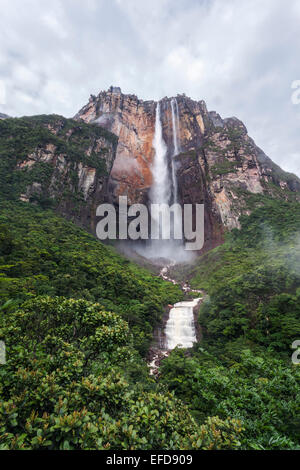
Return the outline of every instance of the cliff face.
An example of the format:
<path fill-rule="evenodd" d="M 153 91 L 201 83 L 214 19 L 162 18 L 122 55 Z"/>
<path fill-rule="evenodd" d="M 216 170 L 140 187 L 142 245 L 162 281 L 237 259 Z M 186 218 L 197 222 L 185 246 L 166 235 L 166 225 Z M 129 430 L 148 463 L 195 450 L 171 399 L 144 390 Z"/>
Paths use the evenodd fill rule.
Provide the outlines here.
<path fill-rule="evenodd" d="M 51 207 L 95 234 L 96 207 L 103 202 L 117 202 L 120 195 L 127 195 L 130 203 L 148 203 L 152 179 L 152 164 L 155 153 L 153 147 L 157 103 L 153 101 L 143 101 L 132 95 L 124 95 L 118 87 L 91 97 L 88 104 L 72 119 L 66 119 L 60 116 L 39 116 L 28 118 L 0 120 L 0 193 L 7 198 L 16 198 L 26 202 L 36 202 L 45 207 Z M 178 199 L 181 204 L 205 204 L 205 252 L 223 242 L 224 230 L 239 227 L 240 214 L 251 212 L 249 197 L 255 196 L 255 202 L 261 203 L 260 198 L 267 194 L 282 199 L 300 199 L 300 180 L 295 176 L 284 172 L 261 151 L 249 136 L 243 123 L 235 118 L 223 119 L 215 112 L 208 112 L 204 101 L 194 101 L 184 95 L 179 95 L 176 99 L 164 98 L 160 103 L 162 131 L 167 150 L 170 178 L 174 161 L 178 186 Z M 174 102 L 176 105 L 177 152 L 174 143 Z"/>
<path fill-rule="evenodd" d="M 183 95 L 176 97 L 179 121 L 178 130 L 179 154 L 175 157 L 180 203 L 205 203 L 205 250 L 212 248 L 222 242 L 224 229 L 238 227 L 240 214 L 249 211 L 245 201 L 249 194 L 269 194 L 276 197 L 285 198 L 292 196 L 299 198 L 300 181 L 296 176 L 285 173 L 278 167 L 259 149 L 248 135 L 247 130 L 243 123 L 236 118 L 223 119 L 215 112 L 208 112 L 204 101 L 195 101 Z M 96 97 L 92 95 L 88 103 L 74 118 L 88 123 L 92 122 L 104 127 L 118 136 L 119 140 L 116 157 L 111 173 L 109 185 L 111 198 L 115 201 L 119 195 L 127 195 L 130 203 L 147 202 L 152 180 L 151 165 L 154 157 L 153 142 L 155 127 L 156 102 L 139 100 L 135 95 L 124 95 L 119 88 L 111 88 L 106 92 L 102 92 Z M 168 156 L 170 167 L 174 152 L 171 98 L 164 98 L 161 102 L 161 118 L 163 130 L 163 136 L 168 148 Z"/>
<path fill-rule="evenodd" d="M 0 122 L 0 151 L 1 157 L 0 164 L 1 192 L 4 192 L 6 198 L 19 199 L 24 202 L 38 203 L 46 208 L 50 207 L 89 230 L 95 232 L 95 215 L 97 206 L 108 199 L 107 189 L 109 176 L 115 157 L 117 142 L 117 137 L 99 126 L 89 125 L 55 115 L 53 116 L 39 116 L 27 118 L 4 120 Z"/>
<path fill-rule="evenodd" d="M 124 95 L 120 93 L 119 89 L 114 89 L 110 92 L 101 92 L 98 97 L 91 96 L 89 103 L 75 116 L 75 119 L 80 119 L 88 123 L 94 122 L 117 135 L 119 140 L 117 149 L 116 158 L 112 169 L 110 181 L 110 189 L 111 195 L 114 200 L 120 195 L 127 195 L 130 203 L 138 202 L 146 202 L 146 195 L 151 185 L 152 181 L 151 164 L 153 159 L 154 153 L 152 145 L 154 134 L 156 104 L 154 101 L 146 102 L 140 101 L 135 95 Z"/>

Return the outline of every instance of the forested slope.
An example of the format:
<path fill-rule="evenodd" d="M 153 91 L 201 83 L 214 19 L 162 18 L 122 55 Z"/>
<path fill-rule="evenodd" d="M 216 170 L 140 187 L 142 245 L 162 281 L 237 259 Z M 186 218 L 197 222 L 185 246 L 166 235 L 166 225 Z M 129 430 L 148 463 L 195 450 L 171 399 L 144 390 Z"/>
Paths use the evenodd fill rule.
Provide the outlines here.
<path fill-rule="evenodd" d="M 7 363 L 0 366 L 0 448 L 11 449 L 290 449 L 300 448 L 300 368 L 291 362 L 292 342 L 300 338 L 300 206 L 295 197 L 276 198 L 259 194 L 244 194 L 245 211 L 252 214 L 240 217 L 241 229 L 228 232 L 224 244 L 197 259 L 193 265 L 175 267 L 173 275 L 208 293 L 198 317 L 204 340 L 190 351 L 176 350 L 162 362 L 160 377 L 156 380 L 149 376 L 146 357 L 154 329 L 161 320 L 166 305 L 180 300 L 183 294 L 178 287 L 162 280 L 119 255 L 113 248 L 105 246 L 91 235 L 56 213 L 59 212 L 90 229 L 95 203 L 101 200 L 112 161 L 116 142 L 112 135 L 101 129 L 55 116 L 1 122 L 0 149 L 0 338 L 6 343 Z M 93 184 L 88 185 L 90 170 L 94 176 Z M 80 177 L 83 166 L 87 171 L 84 178 Z M 92 151 L 97 141 L 97 152 Z"/>
<path fill-rule="evenodd" d="M 0 320 L 0 339 L 6 343 L 7 363 L 0 366 L 0 449 L 145 449 L 238 448 L 240 444 L 241 424 L 238 420 L 212 418 L 201 424 L 196 423 L 185 406 L 150 376 L 144 357 L 148 347 L 154 325 L 160 320 L 166 304 L 180 299 L 182 295 L 179 288 L 163 281 L 129 262 L 82 230 L 51 212 L 21 203 L 2 202 L 0 222 L 1 303 Z"/>
<path fill-rule="evenodd" d="M 245 428 L 243 446 L 254 449 L 299 448 L 300 436 L 300 366 L 292 363 L 292 343 L 300 337 L 300 204 L 295 202 L 285 202 L 262 196 L 252 196 L 253 211 L 250 216 L 241 216 L 241 230 L 236 229 L 229 233 L 224 244 L 199 258 L 193 266 L 175 267 L 173 275 L 189 277 L 194 288 L 205 288 L 207 297 L 200 311 L 199 320 L 203 335 L 202 343 L 195 346 L 190 358 L 181 351 L 174 351 L 162 366 L 162 379 L 186 404 L 200 423 L 208 413 L 222 417 L 230 416 L 241 420 Z"/>

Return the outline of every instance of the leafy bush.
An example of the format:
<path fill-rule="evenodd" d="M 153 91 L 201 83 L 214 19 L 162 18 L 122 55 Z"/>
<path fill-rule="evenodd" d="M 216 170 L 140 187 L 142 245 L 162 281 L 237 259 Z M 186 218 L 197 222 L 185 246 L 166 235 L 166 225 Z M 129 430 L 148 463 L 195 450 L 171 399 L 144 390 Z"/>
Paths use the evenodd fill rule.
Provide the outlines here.
<path fill-rule="evenodd" d="M 300 218 L 299 203 L 283 202 L 267 199 L 264 205 L 254 210 L 250 216 L 241 216 L 242 230 L 235 230 L 228 234 L 225 244 L 202 257 L 192 271 L 192 286 L 206 288 L 209 295 L 201 310 L 199 321 L 203 329 L 205 340 L 222 348 L 227 342 L 242 338 L 285 354 L 290 354 L 290 346 L 299 335 L 299 325 L 300 315 L 299 308 L 300 264 Z"/>
<path fill-rule="evenodd" d="M 195 417 L 200 422 L 209 415 L 216 415 L 225 420 L 228 416 L 239 421 L 239 428 L 244 428 L 241 439 L 241 447 L 245 449 L 294 449 L 299 447 L 300 432 L 299 421 L 300 398 L 299 391 L 300 369 L 295 366 L 287 366 L 283 361 L 267 356 L 262 357 L 256 356 L 248 350 L 239 351 L 239 357 L 226 366 L 222 365 L 222 358 L 218 360 L 207 352 L 195 351 L 192 357 L 187 357 L 183 351 L 175 350 L 162 364 L 162 382 L 168 385 L 169 389 L 187 404 Z M 231 423 L 228 427 L 230 433 L 234 429 Z"/>
<path fill-rule="evenodd" d="M 153 329 L 161 319 L 166 304 L 176 302 L 183 297 L 178 287 L 162 281 L 147 271 L 129 262 L 116 253 L 114 249 L 106 247 L 92 236 L 49 211 L 42 211 L 35 207 L 24 204 L 2 203 L 2 212 L 0 216 L 0 231 L 3 235 L 0 250 L 0 274 L 0 297 L 3 302 L 10 299 L 18 299 L 22 302 L 29 298 L 40 295 L 61 296 L 73 298 L 84 298 L 92 302 L 99 302 L 106 309 L 119 314 L 135 332 L 135 342 L 142 354 L 147 352 L 152 336 Z"/>
<path fill-rule="evenodd" d="M 201 448 L 236 448 L 239 444 L 237 437 L 242 430 L 238 423 L 216 419 L 210 420 L 199 429 L 185 406 L 170 393 L 161 393 L 150 378 L 140 377 L 140 383 L 131 384 L 126 378 L 126 369 L 131 361 L 137 368 L 142 361 L 132 347 L 127 324 L 118 315 L 104 311 L 100 306 L 87 301 L 61 298 L 40 297 L 26 302 L 17 310 L 9 310 L 0 317 L 0 338 L 6 341 L 8 362 L 0 368 L 1 385 L 0 422 L 0 449 L 98 449 L 178 449 Z M 143 380 L 152 384 L 153 391 L 147 391 Z"/>

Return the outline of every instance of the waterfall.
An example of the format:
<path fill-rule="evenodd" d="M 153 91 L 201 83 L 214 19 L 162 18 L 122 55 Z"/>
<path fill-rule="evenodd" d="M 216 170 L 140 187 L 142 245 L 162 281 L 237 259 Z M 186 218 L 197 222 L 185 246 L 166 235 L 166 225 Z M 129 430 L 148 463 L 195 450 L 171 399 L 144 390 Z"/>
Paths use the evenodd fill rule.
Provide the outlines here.
<path fill-rule="evenodd" d="M 195 306 L 199 303 L 200 299 L 196 299 L 193 301 L 181 302 L 174 305 L 174 306 L 170 311 L 169 318 L 167 323 L 165 332 L 166 334 L 166 349 L 169 350 L 173 349 L 177 346 L 184 348 L 191 348 L 195 342 L 197 342 L 194 319 L 194 315 L 193 310 Z"/>
<path fill-rule="evenodd" d="M 166 144 L 163 139 L 161 117 L 160 106 L 160 102 L 158 102 L 156 110 L 155 132 L 154 136 L 153 145 L 155 152 L 155 156 L 152 168 L 153 182 L 152 187 L 150 193 L 150 202 L 154 204 L 164 203 L 168 204 L 170 202 L 171 192 L 167 159 L 167 148 Z"/>
<path fill-rule="evenodd" d="M 170 174 L 167 157 L 168 153 L 168 149 L 163 137 L 161 118 L 160 102 L 158 102 L 156 110 L 155 131 L 153 145 L 155 152 L 154 160 L 152 168 L 153 182 L 150 193 L 150 203 L 155 204 L 162 203 L 166 204 L 173 203 L 178 204 L 178 189 L 175 158 L 180 152 L 178 136 L 179 130 L 179 116 L 177 100 L 174 97 L 171 101 L 172 120 L 173 146 L 171 156 L 171 174 Z M 164 348 L 169 351 L 178 346 L 185 348 L 191 348 L 197 340 L 194 318 L 194 307 L 198 305 L 200 299 L 196 299 L 192 301 L 182 302 L 174 305 L 170 312 L 165 331 L 166 336 Z M 184 251 L 183 240 L 175 240 L 172 235 L 171 240 L 151 240 L 149 254 L 154 257 L 164 257 L 169 259 L 188 260 L 190 256 Z M 155 373 L 159 354 L 154 356 L 150 364 L 151 373 Z M 182 224 L 182 220 L 174 214 L 174 229 L 177 224 Z M 167 266 L 160 271 L 163 278 L 168 279 L 166 274 Z M 158 225 L 161 233 L 160 220 L 153 220 Z"/>
<path fill-rule="evenodd" d="M 176 98 L 172 98 L 171 102 L 172 120 L 173 144 L 173 151 L 171 160 L 172 176 L 172 181 L 170 181 L 167 157 L 167 147 L 163 138 L 162 129 L 160 105 L 160 102 L 158 102 L 156 110 L 155 133 L 153 142 L 153 146 L 155 151 L 155 156 L 152 169 L 153 179 L 153 184 L 151 189 L 150 198 L 151 203 L 170 203 L 172 192 L 173 194 L 173 203 L 178 203 L 178 187 L 176 173 L 176 164 L 174 160 L 175 156 L 180 153 L 178 137 L 179 127 L 179 119 L 178 106 Z"/>
<path fill-rule="evenodd" d="M 172 167 L 172 175 L 173 191 L 173 195 L 174 203 L 178 203 L 178 187 L 176 173 L 176 164 L 174 160 L 175 156 L 179 154 L 180 153 L 179 146 L 178 138 L 179 126 L 179 119 L 178 104 L 176 98 L 172 98 L 171 103 L 172 118 L 173 140 L 173 144 Z"/>
<path fill-rule="evenodd" d="M 157 104 L 156 111 L 155 130 L 153 142 L 153 146 L 155 153 L 152 169 L 153 182 L 149 196 L 150 196 L 150 204 L 169 204 L 171 197 L 171 188 L 167 156 L 167 146 L 163 138 L 160 103 L 159 101 Z M 161 240 L 162 236 L 162 224 L 159 214 L 157 218 L 151 213 L 152 218 L 151 221 L 153 226 L 156 226 L 160 240 L 151 240 L 150 245 L 150 257 L 169 257 L 169 246 L 170 240 Z"/>
<path fill-rule="evenodd" d="M 173 137 L 174 150 L 173 155 L 174 156 L 179 154 L 180 150 L 178 138 L 179 126 L 179 117 L 178 104 L 176 98 L 172 98 L 171 102 L 172 116 Z"/>
<path fill-rule="evenodd" d="M 173 142 L 173 152 L 171 161 L 172 173 L 172 177 L 173 203 L 179 203 L 178 196 L 178 184 L 176 170 L 176 163 L 175 158 L 180 152 L 180 146 L 178 138 L 179 128 L 180 123 L 179 120 L 179 115 L 178 104 L 176 98 L 172 98 L 171 101 L 172 120 Z M 174 230 L 182 225 L 182 220 L 174 215 Z M 178 248 L 182 249 L 183 240 L 181 240 L 176 243 Z"/>
<path fill-rule="evenodd" d="M 173 143 L 172 149 L 169 149 L 163 137 L 163 131 L 161 115 L 161 102 L 157 103 L 156 109 L 154 138 L 153 139 L 154 157 L 152 167 L 153 182 L 149 194 L 149 204 L 160 204 L 171 205 L 178 202 L 178 188 L 176 172 L 176 164 L 174 157 L 180 153 L 180 149 L 178 136 L 179 132 L 179 117 L 177 100 L 174 97 L 171 101 L 172 121 Z M 163 258 L 167 260 L 180 261 L 184 262 L 190 260 L 193 255 L 184 249 L 184 239 L 177 239 L 182 231 L 182 220 L 180 206 L 178 211 L 175 210 L 170 220 L 171 238 L 165 240 L 162 236 L 163 229 L 160 216 L 154 216 L 151 212 L 151 232 L 154 226 L 154 231 L 159 235 L 158 239 L 151 239 L 147 245 L 141 248 L 137 247 L 135 249 L 141 254 L 151 259 Z"/>

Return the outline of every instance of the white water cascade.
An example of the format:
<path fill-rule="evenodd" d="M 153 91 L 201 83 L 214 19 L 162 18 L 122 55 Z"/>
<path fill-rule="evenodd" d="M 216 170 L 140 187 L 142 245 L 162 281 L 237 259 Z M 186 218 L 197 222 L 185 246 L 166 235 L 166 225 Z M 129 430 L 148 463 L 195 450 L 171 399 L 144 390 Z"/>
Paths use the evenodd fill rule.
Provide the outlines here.
<path fill-rule="evenodd" d="M 155 152 L 155 156 L 152 169 L 153 181 L 152 187 L 150 193 L 150 202 L 154 204 L 160 204 L 164 203 L 168 204 L 170 200 L 171 195 L 171 191 L 167 159 L 167 147 L 164 141 L 162 133 L 161 115 L 160 108 L 160 102 L 158 102 L 156 112 L 155 132 L 154 136 L 153 145 Z"/>
<path fill-rule="evenodd" d="M 173 151 L 171 163 L 172 173 L 172 177 L 173 203 L 177 204 L 179 203 L 178 196 L 178 184 L 176 171 L 177 171 L 175 158 L 180 152 L 180 144 L 178 139 L 179 127 L 180 126 L 178 104 L 176 98 L 172 98 L 171 102 L 172 120 L 173 142 Z M 174 216 L 174 230 L 180 229 L 182 225 L 181 217 L 176 216 L 176 213 Z M 177 248 L 181 253 L 182 251 L 183 239 L 176 242 Z"/>
<path fill-rule="evenodd" d="M 156 110 L 155 131 L 153 143 L 155 154 L 152 169 L 153 182 L 149 196 L 150 204 L 169 204 L 171 199 L 171 185 L 167 157 L 167 146 L 163 138 L 160 102 L 158 102 Z M 162 224 L 159 216 L 156 218 L 152 215 L 151 223 L 157 228 L 159 235 L 159 240 L 151 239 L 146 251 L 144 254 L 151 258 L 169 258 L 172 251 L 170 246 L 171 240 L 162 240 Z"/>
<path fill-rule="evenodd" d="M 199 303 L 200 299 L 196 299 L 192 301 L 180 302 L 174 305 L 174 307 L 170 310 L 168 322 L 167 322 L 165 331 L 166 337 L 166 349 L 171 350 L 178 346 L 184 348 L 191 348 L 197 341 L 194 319 L 194 315 L 193 310 Z"/>
<path fill-rule="evenodd" d="M 168 149 L 163 137 L 160 102 L 158 102 L 156 110 L 155 133 L 153 144 L 155 155 L 152 169 L 153 181 L 152 187 L 149 195 L 151 204 L 171 204 L 178 203 L 178 189 L 175 158 L 180 152 L 178 136 L 179 132 L 179 113 L 177 101 L 174 97 L 171 101 L 173 139 L 173 150 L 171 154 L 171 173 L 169 169 L 167 157 L 168 153 Z M 163 348 L 155 350 L 149 365 L 151 374 L 157 374 L 160 360 L 168 355 L 170 350 L 174 349 L 177 346 L 184 348 L 191 348 L 197 341 L 196 331 L 194 317 L 194 309 L 202 299 L 195 299 L 195 300 L 177 303 L 170 311 L 168 320 L 165 329 L 165 336 Z M 168 277 L 168 267 L 178 261 L 188 261 L 191 255 L 184 250 L 183 240 L 175 240 L 172 236 L 170 240 L 151 240 L 150 244 L 147 248 L 147 256 L 144 250 L 144 256 L 156 258 L 163 257 L 173 262 L 161 269 L 161 277 L 176 284 L 176 282 Z M 177 224 L 182 224 L 182 220 L 174 217 L 174 229 Z M 151 221 L 158 224 L 161 234 L 160 220 Z M 192 290 L 186 286 L 181 286 L 184 291 Z"/>
<path fill-rule="evenodd" d="M 172 98 L 171 103 L 172 118 L 173 138 L 173 144 L 172 167 L 172 171 L 173 193 L 173 202 L 176 203 L 178 202 L 178 186 L 176 174 L 176 165 L 174 160 L 175 156 L 179 154 L 180 153 L 178 137 L 179 127 L 179 117 L 178 104 L 176 98 Z"/>
<path fill-rule="evenodd" d="M 152 349 L 149 364 L 151 375 L 157 375 L 159 372 L 159 367 L 162 360 L 170 354 L 170 351 L 177 347 L 184 348 L 191 348 L 197 341 L 194 310 L 203 300 L 202 291 L 192 289 L 187 284 L 181 285 L 183 292 L 196 292 L 201 294 L 201 297 L 189 301 L 179 302 L 172 307 L 169 313 L 169 317 L 165 327 L 163 337 L 160 337 L 159 343 L 159 347 Z M 171 265 L 161 269 L 160 276 L 165 280 L 177 285 L 178 282 L 169 277 L 168 270 Z"/>
<path fill-rule="evenodd" d="M 150 202 L 152 204 L 165 204 L 169 205 L 171 201 L 172 191 L 172 182 L 170 175 L 167 157 L 168 148 L 163 138 L 162 124 L 161 119 L 161 107 L 160 102 L 158 102 L 156 112 L 155 131 L 153 143 L 153 147 L 155 151 L 155 155 L 152 168 L 153 182 L 149 196 Z M 154 258 L 164 258 L 171 259 L 174 253 L 173 240 L 161 240 L 162 231 L 161 220 L 153 217 L 151 222 L 158 227 L 158 230 L 160 238 L 159 240 L 151 240 L 147 250 L 147 256 Z"/>
<path fill-rule="evenodd" d="M 174 97 L 171 101 L 173 143 L 172 150 L 168 148 L 163 136 L 163 131 L 161 113 L 161 102 L 157 102 L 155 124 L 155 130 L 153 142 L 153 146 L 155 153 L 152 166 L 153 183 L 149 195 L 149 200 L 150 204 L 161 204 L 172 205 L 178 202 L 178 188 L 176 172 L 176 164 L 174 157 L 180 153 L 178 134 L 179 134 L 179 116 L 177 100 Z M 151 239 L 148 244 L 137 251 L 144 256 L 151 259 L 162 259 L 179 262 L 188 262 L 192 257 L 192 253 L 185 250 L 183 238 L 178 240 L 174 233 L 179 234 L 182 229 L 182 218 L 180 212 L 175 211 L 171 225 L 171 238 L 166 240 L 162 236 L 162 225 L 160 217 L 156 217 L 152 216 L 151 223 L 151 229 L 154 227 L 159 235 L 159 239 Z M 170 156 L 171 162 L 167 161 Z"/>

